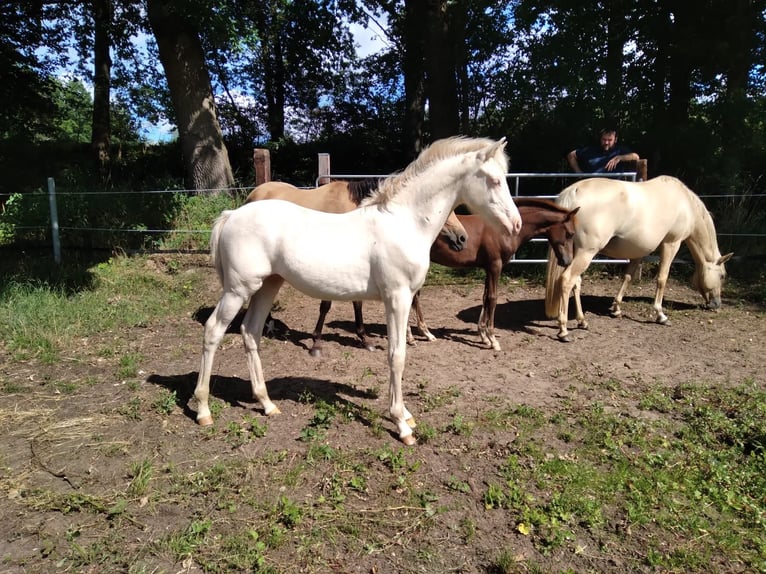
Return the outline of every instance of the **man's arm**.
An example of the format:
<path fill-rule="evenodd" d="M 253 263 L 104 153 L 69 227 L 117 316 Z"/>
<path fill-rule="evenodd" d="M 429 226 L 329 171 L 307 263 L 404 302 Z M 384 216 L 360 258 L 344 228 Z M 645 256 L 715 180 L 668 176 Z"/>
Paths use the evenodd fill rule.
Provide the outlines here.
<path fill-rule="evenodd" d="M 582 169 L 581 169 L 577 160 L 577 155 L 576 150 L 572 150 L 567 156 L 567 160 L 569 164 L 573 171 L 578 173 L 582 173 Z"/>
<path fill-rule="evenodd" d="M 618 155 L 617 155 L 612 158 L 606 163 L 605 167 L 607 171 L 612 171 L 616 168 L 618 164 L 624 161 L 637 161 L 640 159 L 638 154 L 634 152 L 630 152 Z"/>

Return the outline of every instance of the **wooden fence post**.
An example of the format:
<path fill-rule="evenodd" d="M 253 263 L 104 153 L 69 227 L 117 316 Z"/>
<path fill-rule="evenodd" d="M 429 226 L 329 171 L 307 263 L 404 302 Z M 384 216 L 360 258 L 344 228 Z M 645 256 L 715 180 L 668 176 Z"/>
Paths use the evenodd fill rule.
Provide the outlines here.
<path fill-rule="evenodd" d="M 263 183 L 271 181 L 270 153 L 268 149 L 257 148 L 254 151 L 253 159 L 255 172 L 255 186 L 261 185 Z"/>
<path fill-rule="evenodd" d="M 318 173 L 317 186 L 324 185 L 331 182 L 329 176 L 331 172 L 330 167 L 330 153 L 318 153 Z"/>
<path fill-rule="evenodd" d="M 647 181 L 648 177 L 647 178 L 648 168 L 648 163 L 647 159 L 639 159 L 636 163 L 636 173 L 637 181 Z"/>

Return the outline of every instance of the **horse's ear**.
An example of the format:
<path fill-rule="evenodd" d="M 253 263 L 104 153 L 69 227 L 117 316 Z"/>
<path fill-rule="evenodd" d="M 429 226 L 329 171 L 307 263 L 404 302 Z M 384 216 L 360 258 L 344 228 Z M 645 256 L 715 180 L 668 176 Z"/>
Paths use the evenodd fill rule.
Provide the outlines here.
<path fill-rule="evenodd" d="M 567 215 L 567 219 L 571 220 L 576 214 L 579 210 L 581 206 L 579 206 L 569 211 L 569 213 Z"/>
<path fill-rule="evenodd" d="M 717 260 L 717 265 L 721 265 L 727 262 L 728 261 L 733 257 L 734 253 L 730 251 L 730 253 L 720 257 L 718 261 Z"/>
<path fill-rule="evenodd" d="M 507 144 L 506 138 L 503 137 L 499 140 L 489 145 L 481 155 L 482 161 L 486 161 L 495 157 L 498 152 L 502 152 L 505 148 Z"/>

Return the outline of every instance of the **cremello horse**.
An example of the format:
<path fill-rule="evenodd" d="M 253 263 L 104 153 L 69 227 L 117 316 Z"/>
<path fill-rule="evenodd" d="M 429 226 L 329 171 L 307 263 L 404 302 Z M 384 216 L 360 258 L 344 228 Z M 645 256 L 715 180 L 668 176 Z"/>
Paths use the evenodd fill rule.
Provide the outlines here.
<path fill-rule="evenodd" d="M 580 207 L 575 237 L 575 254 L 572 263 L 563 270 L 549 254 L 547 273 L 545 307 L 548 318 L 558 317 L 560 341 L 569 341 L 567 326 L 569 297 L 574 288 L 577 322 L 579 327 L 587 329 L 580 298 L 581 276 L 597 253 L 629 260 L 621 286 L 612 304 L 612 316 L 621 316 L 620 305 L 633 275 L 644 257 L 658 249 L 660 259 L 653 307 L 657 323 L 668 324 L 668 318 L 663 311 L 662 302 L 671 263 L 684 241 L 697 267 L 691 282 L 711 309 L 718 309 L 721 304 L 721 288 L 726 275 L 724 264 L 733 254 L 721 256 L 712 219 L 703 202 L 677 178 L 661 176 L 644 182 L 629 182 L 604 178 L 585 179 L 569 186 L 558 195 L 557 203 L 566 208 Z"/>
<path fill-rule="evenodd" d="M 267 199 L 283 199 L 313 209 L 330 213 L 345 213 L 357 208 L 361 202 L 379 188 L 381 178 L 344 181 L 334 181 L 313 189 L 302 189 L 287 183 L 275 181 L 263 183 L 252 190 L 246 198 L 245 203 Z M 451 212 L 438 236 L 452 251 L 461 251 L 467 243 L 466 231 L 454 212 Z M 332 305 L 332 301 L 324 300 L 320 304 L 319 316 L 312 334 L 312 346 L 308 351 L 314 357 L 321 357 L 322 343 L 322 331 L 325 319 Z M 364 325 L 361 301 L 353 301 L 356 332 L 363 347 L 369 350 L 374 350 L 374 344 L 368 339 Z"/>
<path fill-rule="evenodd" d="M 223 294 L 205 325 L 201 366 L 194 394 L 197 404 L 197 422 L 209 426 L 213 421 L 209 407 L 209 383 L 215 353 L 230 322 L 246 302 L 250 301 L 241 329 L 247 355 L 252 391 L 267 416 L 280 411 L 268 396 L 258 350 L 264 324 L 274 299 L 284 281 L 311 297 L 329 300 L 382 300 L 385 306 L 390 377 L 390 416 L 403 443 L 414 444 L 413 417 L 404 405 L 401 383 L 405 361 L 407 322 L 413 295 L 423 285 L 429 265 L 429 250 L 452 209 L 462 203 L 509 233 L 519 233 L 521 222 L 519 212 L 512 200 L 506 179 L 507 164 L 504 139 L 497 142 L 485 139 L 451 138 L 435 142 L 401 173 L 383 181 L 379 190 L 357 209 L 343 214 L 328 214 L 279 200 L 250 202 L 235 210 L 224 211 L 214 223 L 210 244 L 212 260 L 222 284 Z"/>

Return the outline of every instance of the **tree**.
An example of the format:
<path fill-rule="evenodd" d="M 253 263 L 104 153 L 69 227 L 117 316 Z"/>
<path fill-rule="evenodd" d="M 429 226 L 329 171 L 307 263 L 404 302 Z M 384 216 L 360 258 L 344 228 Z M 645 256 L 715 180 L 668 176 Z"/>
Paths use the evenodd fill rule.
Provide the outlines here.
<path fill-rule="evenodd" d="M 111 136 L 110 111 L 111 61 L 109 52 L 111 46 L 112 0 L 93 0 L 92 7 L 94 26 L 94 72 L 93 76 L 94 94 L 91 144 L 95 153 L 97 164 L 102 170 L 106 168 L 110 158 L 110 140 Z"/>
<path fill-rule="evenodd" d="M 162 0 L 148 0 L 147 4 L 149 21 L 155 36 L 161 61 L 170 91 L 186 167 L 186 186 L 190 189 L 219 189 L 233 186 L 234 179 L 218 119 L 209 75 L 202 46 L 191 7 L 172 4 Z"/>

